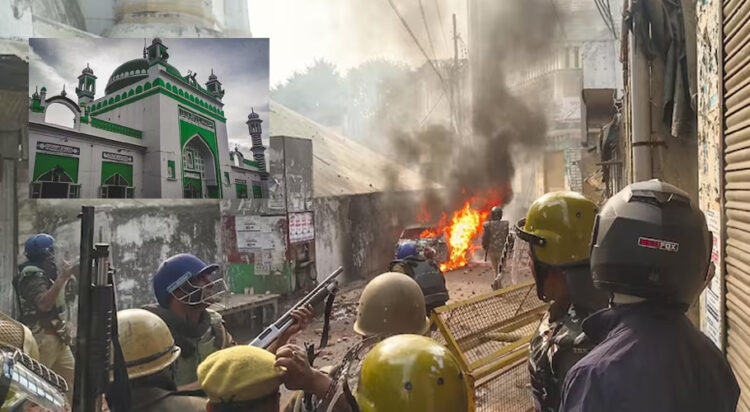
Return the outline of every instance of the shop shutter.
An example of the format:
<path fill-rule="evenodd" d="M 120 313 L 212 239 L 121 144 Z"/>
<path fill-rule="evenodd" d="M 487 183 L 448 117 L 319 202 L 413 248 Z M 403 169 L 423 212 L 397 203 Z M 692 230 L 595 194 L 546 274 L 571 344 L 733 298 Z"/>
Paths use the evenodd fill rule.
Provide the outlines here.
<path fill-rule="evenodd" d="M 724 71 L 724 127 L 725 147 L 724 160 L 726 229 L 727 233 L 726 250 L 726 289 L 727 353 L 741 388 L 741 396 L 737 411 L 750 411 L 750 0 L 724 0 L 723 7 Z"/>

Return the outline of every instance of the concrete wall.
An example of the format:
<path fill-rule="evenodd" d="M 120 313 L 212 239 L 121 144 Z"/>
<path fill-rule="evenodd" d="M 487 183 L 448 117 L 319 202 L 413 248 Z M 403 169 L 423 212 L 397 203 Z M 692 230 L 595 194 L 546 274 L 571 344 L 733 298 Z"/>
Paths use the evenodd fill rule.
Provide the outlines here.
<path fill-rule="evenodd" d="M 315 231 L 316 267 L 319 280 L 329 274 L 339 266 L 344 266 L 344 279 L 351 280 L 361 278 L 368 279 L 387 270 L 388 265 L 394 258 L 396 242 L 404 226 L 417 223 L 416 216 L 425 194 L 421 192 L 402 192 L 398 193 L 377 193 L 336 197 L 316 198 L 312 201 L 315 215 Z M 435 205 L 425 204 L 432 216 L 439 216 L 438 210 L 433 210 Z"/>
<path fill-rule="evenodd" d="M 303 138 L 280 136 L 271 136 L 268 155 L 269 161 L 269 173 L 272 179 L 279 183 L 274 186 L 274 195 L 287 196 L 286 203 L 289 212 L 298 212 L 311 210 L 313 194 L 313 173 L 312 169 L 313 161 L 312 140 Z"/>
<path fill-rule="evenodd" d="M 226 270 L 221 249 L 221 233 L 218 200 L 196 200 L 154 199 L 146 203 L 132 200 L 113 201 L 101 200 L 87 200 L 85 204 L 95 206 L 95 242 L 111 243 L 112 263 L 117 270 L 117 291 L 120 308 L 138 307 L 155 301 L 151 284 L 153 274 L 163 260 L 175 254 L 189 252 L 205 260 L 219 263 Z M 59 258 L 77 259 L 80 249 L 80 222 L 77 217 L 82 203 L 63 200 L 26 200 L 19 205 L 19 246 L 32 234 L 43 232 L 51 234 L 58 242 L 57 251 Z"/>
<path fill-rule="evenodd" d="M 21 154 L 18 150 L 18 145 L 25 136 L 20 128 L 14 131 L 0 131 L 0 275 L 0 312 L 8 314 L 14 314 L 14 298 L 12 292 L 12 277 L 16 270 L 16 235 L 17 227 L 16 190 L 15 183 L 18 160 Z"/>
<path fill-rule="evenodd" d="M 710 337 L 719 337 L 717 345 L 724 348 L 723 336 L 726 330 L 725 311 L 725 272 L 724 267 L 725 249 L 724 245 L 726 236 L 723 185 L 723 108 L 722 65 L 722 29 L 721 24 L 722 4 L 717 0 L 699 2 L 697 9 L 698 26 L 697 49 L 698 75 L 698 151 L 698 200 L 700 206 L 714 227 L 709 227 L 714 233 L 714 246 L 716 270 L 712 283 L 702 295 L 700 315 L 701 327 Z"/>

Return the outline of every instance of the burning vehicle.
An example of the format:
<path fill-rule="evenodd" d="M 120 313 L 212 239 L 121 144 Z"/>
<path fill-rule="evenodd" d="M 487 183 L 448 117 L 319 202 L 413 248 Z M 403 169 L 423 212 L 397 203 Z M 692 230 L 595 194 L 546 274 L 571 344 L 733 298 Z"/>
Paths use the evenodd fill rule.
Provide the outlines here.
<path fill-rule="evenodd" d="M 436 252 L 435 260 L 439 265 L 448 261 L 450 254 L 448 245 L 445 236 L 434 226 L 422 224 L 408 226 L 402 231 L 395 247 L 394 256 L 395 257 L 399 246 L 406 243 L 415 243 L 419 252 L 422 253 L 425 247 L 432 247 Z"/>

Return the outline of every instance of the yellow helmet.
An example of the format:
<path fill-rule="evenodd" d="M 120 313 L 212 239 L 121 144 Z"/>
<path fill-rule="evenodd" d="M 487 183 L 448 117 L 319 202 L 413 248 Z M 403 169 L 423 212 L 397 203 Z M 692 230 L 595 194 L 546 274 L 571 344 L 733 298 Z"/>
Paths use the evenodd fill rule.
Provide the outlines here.
<path fill-rule="evenodd" d="M 8 316 L 0 312 L 0 343 L 19 349 L 26 354 L 35 360 L 39 361 L 39 352 L 38 345 L 29 328 Z"/>
<path fill-rule="evenodd" d="M 117 312 L 119 339 L 127 369 L 128 375 L 130 379 L 151 375 L 163 370 L 173 363 L 180 356 L 180 348 L 176 346 L 172 335 L 165 322 L 157 315 L 142 309 L 127 309 Z"/>
<path fill-rule="evenodd" d="M 421 289 L 415 280 L 405 274 L 393 272 L 387 272 L 377 276 L 367 284 L 361 294 L 358 309 L 357 318 L 353 331 L 363 336 L 387 336 L 406 333 L 423 334 L 429 329 L 429 320 L 426 315 L 424 296 Z"/>
<path fill-rule="evenodd" d="M 430 338 L 417 335 L 398 335 L 386 339 L 376 345 L 367 355 L 362 364 L 356 398 L 361 412 L 419 411 L 448 412 L 468 412 L 468 390 L 467 383 L 456 359 L 446 348 Z"/>
<path fill-rule="evenodd" d="M 565 191 L 546 193 L 532 204 L 525 219 L 520 220 L 517 226 L 518 237 L 530 243 L 534 260 L 551 266 L 568 266 L 588 262 L 590 254 L 591 237 L 595 219 L 598 209 L 595 203 L 577 192 Z"/>
<path fill-rule="evenodd" d="M 588 271 L 588 262 L 590 258 L 591 240 L 595 218 L 598 211 L 596 204 L 579 193 L 568 191 L 546 193 L 532 204 L 525 218 L 519 221 L 516 228 L 518 238 L 528 242 L 533 260 L 533 275 L 535 279 L 538 298 L 549 301 L 544 285 L 549 269 L 555 268 L 564 269 L 570 295 L 582 295 L 581 299 L 575 298 L 576 302 L 583 303 L 600 299 L 590 293 L 584 294 L 578 293 L 578 289 L 589 292 L 593 289 Z M 584 267 L 586 272 L 574 275 L 574 271 Z"/>

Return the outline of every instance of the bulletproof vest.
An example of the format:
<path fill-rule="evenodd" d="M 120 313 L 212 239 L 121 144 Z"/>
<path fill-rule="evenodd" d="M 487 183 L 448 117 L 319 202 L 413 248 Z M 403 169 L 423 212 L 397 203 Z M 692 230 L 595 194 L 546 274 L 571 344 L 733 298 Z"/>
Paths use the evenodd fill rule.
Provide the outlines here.
<path fill-rule="evenodd" d="M 563 384 L 567 373 L 573 365 L 590 351 L 595 345 L 585 334 L 582 329 L 582 321 L 591 312 L 577 310 L 574 305 L 565 306 L 553 303 L 541 322 L 530 343 L 529 364 L 529 369 L 532 392 L 537 411 L 546 412 L 557 412 L 561 398 Z"/>
<path fill-rule="evenodd" d="M 156 305 L 148 305 L 143 308 L 150 311 L 163 319 L 171 331 L 176 343 L 181 349 L 181 353 L 175 364 L 176 369 L 175 376 L 175 382 L 178 387 L 197 381 L 197 366 L 212 353 L 227 346 L 226 335 L 221 315 L 213 310 L 206 309 L 207 314 L 201 317 L 201 321 L 197 324 L 189 325 L 166 308 Z"/>
<path fill-rule="evenodd" d="M 443 303 L 448 300 L 448 292 L 445 285 L 445 280 L 437 265 L 433 261 L 418 257 L 407 257 L 406 259 L 394 261 L 391 265 L 392 267 L 399 263 L 407 267 L 408 275 L 414 279 L 420 287 L 425 298 L 426 305 L 431 305 L 437 303 Z"/>
<path fill-rule="evenodd" d="M 485 223 L 484 230 L 489 232 L 489 248 L 491 252 L 498 253 L 502 253 L 509 231 L 509 225 L 508 221 L 500 220 L 493 220 Z"/>
<path fill-rule="evenodd" d="M 67 345 L 73 344 L 70 333 L 67 327 L 65 293 L 60 293 L 56 296 L 55 305 L 49 312 L 39 312 L 35 302 L 27 301 L 24 297 L 25 293 L 22 293 L 21 288 L 26 278 L 30 276 L 36 276 L 43 277 L 48 288 L 51 288 L 57 276 L 56 268 L 52 265 L 37 264 L 33 262 L 26 262 L 18 267 L 18 272 L 13 279 L 13 285 L 20 312 L 19 320 L 30 328 L 34 334 L 38 333 L 43 329 L 53 330 Z"/>

